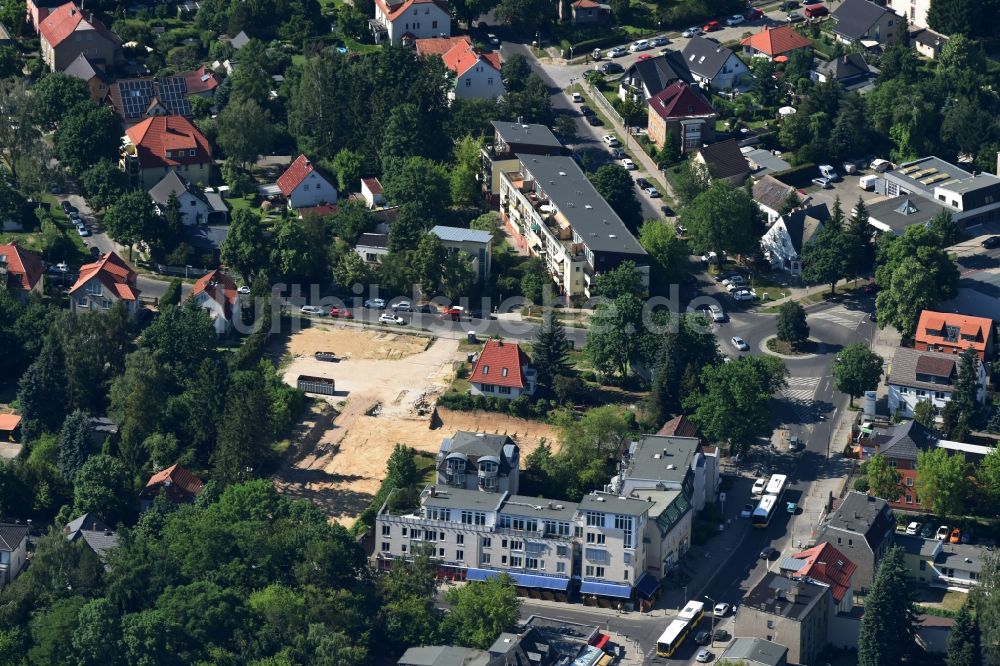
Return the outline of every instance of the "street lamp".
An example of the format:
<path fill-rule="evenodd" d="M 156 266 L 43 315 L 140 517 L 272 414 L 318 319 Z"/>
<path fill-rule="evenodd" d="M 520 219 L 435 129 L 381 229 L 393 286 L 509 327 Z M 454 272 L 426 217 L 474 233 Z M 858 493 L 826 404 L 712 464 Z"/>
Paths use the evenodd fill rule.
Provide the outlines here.
<path fill-rule="evenodd" d="M 712 610 L 711 633 L 710 637 L 711 641 L 711 647 L 715 648 L 714 647 L 715 621 L 715 615 L 714 608 L 716 604 L 714 600 L 706 595 L 703 597 L 712 604 Z"/>

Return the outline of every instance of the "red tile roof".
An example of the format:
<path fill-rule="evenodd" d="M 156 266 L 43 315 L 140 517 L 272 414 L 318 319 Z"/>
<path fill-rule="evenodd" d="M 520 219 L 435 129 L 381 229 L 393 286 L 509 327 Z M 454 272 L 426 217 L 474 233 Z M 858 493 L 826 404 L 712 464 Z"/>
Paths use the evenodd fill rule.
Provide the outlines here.
<path fill-rule="evenodd" d="M 138 299 L 139 291 L 135 286 L 136 274 L 115 252 L 109 252 L 96 262 L 81 267 L 79 277 L 74 285 L 69 289 L 71 295 L 80 289 L 93 278 L 97 277 L 104 286 L 121 300 L 134 301 Z"/>
<path fill-rule="evenodd" d="M 222 79 L 217 74 L 203 65 L 199 69 L 192 72 L 187 72 L 183 74 L 185 80 L 188 94 L 196 94 L 212 91 L 220 85 Z"/>
<path fill-rule="evenodd" d="M 773 57 L 793 51 L 797 49 L 811 46 L 811 42 L 789 26 L 780 26 L 776 28 L 765 27 L 762 31 L 742 40 L 741 44 L 750 47 L 755 50 Z"/>
<path fill-rule="evenodd" d="M 992 333 L 993 321 L 988 318 L 975 317 L 961 314 L 944 313 L 927 310 L 921 312 L 916 332 L 915 341 L 921 344 L 961 348 L 972 348 L 980 352 L 985 351 L 989 339 Z M 941 335 L 935 334 L 942 332 L 945 326 L 955 327 L 959 329 L 960 335 L 976 337 L 976 340 L 959 339 L 955 341 L 946 341 Z"/>
<path fill-rule="evenodd" d="M 381 184 L 378 178 L 363 178 L 362 181 L 369 191 L 374 195 L 380 195 L 384 192 Z"/>
<path fill-rule="evenodd" d="M 425 4 L 432 4 L 436 5 L 447 14 L 450 14 L 450 8 L 447 2 L 443 0 L 405 0 L 402 2 L 391 2 L 388 0 L 376 0 L 376 2 L 390 21 L 394 21 L 410 8 L 414 5 Z"/>
<path fill-rule="evenodd" d="M 16 414 L 0 414 L 0 431 L 5 431 L 10 432 L 17 428 L 21 421 L 21 416 Z"/>
<path fill-rule="evenodd" d="M 699 433 L 698 427 L 684 415 L 679 415 L 664 424 L 656 434 L 662 436 L 698 437 Z"/>
<path fill-rule="evenodd" d="M 168 115 L 148 118 L 126 130 L 127 135 L 136 147 L 139 163 L 142 168 L 170 167 L 185 164 L 202 164 L 211 161 L 211 151 L 208 140 L 188 119 L 178 115 Z M 191 150 L 195 150 L 195 156 L 190 155 Z M 171 155 L 167 156 L 169 150 Z"/>
<path fill-rule="evenodd" d="M 577 0 L 571 4 L 573 7 L 578 9 L 585 8 L 596 8 L 601 7 L 599 3 L 592 0 Z"/>
<path fill-rule="evenodd" d="M 842 601 L 846 592 L 851 586 L 851 577 L 858 567 L 837 549 L 826 541 L 814 547 L 792 556 L 795 559 L 805 560 L 804 566 L 795 572 L 795 576 L 806 576 L 829 585 L 833 597 L 838 603 Z"/>
<path fill-rule="evenodd" d="M 168 499 L 174 503 L 191 503 L 201 492 L 204 484 L 200 479 L 182 467 L 176 464 L 151 476 L 145 487 L 140 494 L 141 499 L 152 499 L 161 492 L 165 493 Z"/>
<path fill-rule="evenodd" d="M 523 389 L 528 385 L 522 368 L 529 364 L 530 360 L 516 343 L 507 343 L 496 339 L 492 339 L 487 342 L 476 363 L 469 380 L 472 383 L 489 384 Z"/>
<path fill-rule="evenodd" d="M 712 106 L 707 102 L 693 89 L 682 81 L 677 81 L 653 97 L 649 101 L 649 107 L 665 120 L 681 118 L 707 116 L 717 114 Z"/>
<path fill-rule="evenodd" d="M 415 39 L 415 45 L 419 55 L 436 55 L 441 57 L 446 67 L 450 70 L 461 76 L 480 61 L 484 61 L 496 70 L 500 70 L 500 58 L 497 52 L 482 53 L 475 48 L 471 39 L 467 36 L 457 37 Z"/>
<path fill-rule="evenodd" d="M 38 29 L 40 36 L 44 39 L 54 48 L 76 31 L 92 29 L 105 38 L 115 44 L 119 43 L 118 38 L 103 25 L 100 21 L 93 18 L 85 19 L 83 13 L 74 3 L 70 2 L 51 10 L 45 18 L 39 24 Z"/>
<path fill-rule="evenodd" d="M 472 40 L 467 36 L 456 36 L 454 37 L 432 38 L 420 38 L 415 40 L 414 44 L 418 55 L 433 55 L 442 56 L 457 45 L 462 44 L 472 46 Z"/>
<path fill-rule="evenodd" d="M 316 206 L 297 209 L 300 218 L 303 218 L 307 215 L 314 215 L 322 217 L 336 214 L 340 208 L 337 204 L 321 204 Z"/>
<path fill-rule="evenodd" d="M 191 298 L 195 298 L 204 292 L 211 299 L 222 305 L 227 319 L 232 317 L 232 307 L 236 304 L 238 297 L 237 286 L 230 276 L 225 273 L 220 269 L 215 269 L 206 274 L 195 283 L 191 292 Z"/>
<path fill-rule="evenodd" d="M 277 184 L 282 193 L 285 197 L 289 197 L 292 193 L 315 168 L 309 159 L 302 153 L 286 170 L 277 180 Z"/>
<path fill-rule="evenodd" d="M 0 255 L 6 259 L 8 274 L 8 284 L 13 284 L 26 291 L 32 290 L 36 285 L 44 272 L 40 256 L 33 252 L 23 249 L 16 243 L 0 245 Z"/>

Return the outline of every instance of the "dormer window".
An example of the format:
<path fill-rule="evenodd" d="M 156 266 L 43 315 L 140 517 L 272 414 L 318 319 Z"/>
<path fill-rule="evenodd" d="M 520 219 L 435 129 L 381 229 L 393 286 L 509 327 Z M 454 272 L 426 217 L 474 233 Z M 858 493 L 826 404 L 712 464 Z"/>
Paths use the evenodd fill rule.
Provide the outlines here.
<path fill-rule="evenodd" d="M 484 375 L 488 375 L 489 370 L 489 366 L 488 365 L 484 365 L 482 369 L 482 374 Z"/>
<path fill-rule="evenodd" d="M 166 152 L 166 157 L 170 158 L 171 156 L 172 158 L 172 151 L 168 150 Z"/>
<path fill-rule="evenodd" d="M 502 375 L 503 377 L 507 377 L 508 375 L 508 368 L 504 367 L 506 368 L 502 368 Z"/>

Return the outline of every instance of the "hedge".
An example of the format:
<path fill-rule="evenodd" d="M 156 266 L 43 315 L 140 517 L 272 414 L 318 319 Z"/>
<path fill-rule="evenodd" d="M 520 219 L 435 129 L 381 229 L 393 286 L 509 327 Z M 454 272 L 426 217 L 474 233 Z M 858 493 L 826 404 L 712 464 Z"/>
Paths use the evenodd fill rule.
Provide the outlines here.
<path fill-rule="evenodd" d="M 624 44 L 629 40 L 628 35 L 616 34 L 612 33 L 601 37 L 584 40 L 572 46 L 575 55 L 588 55 L 593 49 Z"/>
<path fill-rule="evenodd" d="M 811 180 L 819 175 L 816 165 L 810 162 L 789 169 L 779 173 L 774 174 L 775 178 L 784 183 L 797 188 L 806 187 L 811 184 Z"/>
<path fill-rule="evenodd" d="M 451 393 L 440 396 L 437 401 L 438 406 L 461 411 L 474 411 L 478 410 L 505 413 L 515 417 L 540 419 L 546 417 L 551 411 L 558 410 L 561 406 L 557 401 L 544 399 L 532 400 L 525 396 L 521 396 L 512 400 L 502 398 L 464 393 Z"/>

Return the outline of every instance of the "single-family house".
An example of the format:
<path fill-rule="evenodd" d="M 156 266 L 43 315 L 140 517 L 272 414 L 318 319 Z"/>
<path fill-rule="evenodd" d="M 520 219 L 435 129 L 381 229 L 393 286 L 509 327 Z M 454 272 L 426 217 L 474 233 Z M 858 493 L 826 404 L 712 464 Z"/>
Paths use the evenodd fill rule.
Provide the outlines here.
<path fill-rule="evenodd" d="M 489 279 L 492 267 L 491 260 L 493 234 L 487 231 L 437 225 L 428 232 L 438 237 L 443 247 L 451 254 L 461 253 L 469 258 L 478 280 L 483 282 Z"/>
<path fill-rule="evenodd" d="M 456 487 L 487 492 L 517 494 L 519 485 L 519 448 L 515 441 L 506 435 L 459 431 L 443 440 L 436 458 L 437 480 L 438 485 Z"/>
<path fill-rule="evenodd" d="M 70 305 L 73 313 L 110 309 L 115 303 L 122 302 L 128 314 L 136 314 L 139 304 L 139 291 L 136 285 L 137 273 L 114 252 L 109 252 L 95 262 L 81 266 L 77 282 L 69 289 Z"/>
<path fill-rule="evenodd" d="M 832 605 L 830 601 L 831 588 L 825 584 L 806 578 L 798 579 L 788 578 L 769 571 L 744 597 L 735 621 L 733 635 L 769 640 L 788 648 L 787 662 L 798 664 L 814 664 L 828 643 L 828 628 Z"/>
<path fill-rule="evenodd" d="M 694 84 L 695 80 L 681 52 L 669 51 L 661 55 L 637 61 L 623 72 L 619 80 L 618 96 L 622 99 L 630 98 L 645 104 L 651 98 L 675 83 Z"/>
<path fill-rule="evenodd" d="M 775 642 L 757 638 L 737 637 L 721 655 L 719 660 L 728 663 L 744 664 L 748 666 L 787 666 L 788 648 Z"/>
<path fill-rule="evenodd" d="M 233 326 L 234 318 L 239 316 L 238 306 L 239 296 L 235 282 L 228 274 L 217 268 L 202 276 L 193 286 L 189 298 L 209 312 L 216 334 L 221 337 L 231 333 Z"/>
<path fill-rule="evenodd" d="M 108 96 L 110 78 L 105 74 L 103 66 L 90 58 L 86 54 L 80 53 L 67 67 L 62 73 L 84 81 L 88 88 L 91 100 L 95 103 L 100 103 Z"/>
<path fill-rule="evenodd" d="M 375 0 L 375 18 L 370 23 L 376 43 L 387 42 L 392 45 L 404 43 L 412 44 L 415 39 L 438 37 L 449 37 L 451 33 L 451 19 L 450 8 L 446 0 Z"/>
<path fill-rule="evenodd" d="M 375 177 L 361 178 L 361 194 L 369 209 L 385 206 L 386 202 L 383 192 L 382 186 L 378 178 Z"/>
<path fill-rule="evenodd" d="M 59 3 L 50 2 L 49 0 L 26 0 L 27 10 L 27 22 L 31 23 L 33 30 L 38 33 L 41 22 L 47 17 L 52 10 L 59 6 Z"/>
<path fill-rule="evenodd" d="M 863 46 L 872 47 L 887 44 L 901 27 L 902 21 L 899 15 L 883 6 L 867 0 L 844 0 L 832 14 L 834 24 L 832 31 L 838 41 L 847 44 L 859 43 Z"/>
<path fill-rule="evenodd" d="M 696 152 L 693 159 L 695 163 L 700 164 L 707 173 L 710 181 L 725 180 L 738 187 L 742 185 L 750 173 L 750 167 L 742 152 L 738 143 L 734 138 L 700 147 Z"/>
<path fill-rule="evenodd" d="M 12 413 L 0 413 L 0 442 L 17 442 L 19 438 L 19 432 L 22 419 L 20 415 Z"/>
<path fill-rule="evenodd" d="M 924 538 L 918 535 L 896 535 L 896 542 L 904 551 L 904 562 L 911 577 L 928 585 L 958 590 L 967 592 L 974 586 L 979 584 L 984 563 L 990 553 L 982 547 L 968 544 L 955 544 L 933 538 Z"/>
<path fill-rule="evenodd" d="M 600 3 L 595 0 L 576 0 L 570 4 L 571 16 L 570 21 L 572 25 L 588 25 L 606 22 L 610 17 L 610 5 Z"/>
<path fill-rule="evenodd" d="M 433 55 L 441 58 L 446 68 L 455 75 L 454 86 L 449 95 L 451 99 L 495 99 L 505 94 L 501 76 L 501 60 L 499 51 L 484 51 L 475 47 L 468 35 L 457 37 L 417 39 L 415 44 L 418 55 Z"/>
<path fill-rule="evenodd" d="M 207 222 L 213 210 L 203 193 L 172 169 L 148 192 L 157 209 L 161 215 L 166 212 L 171 195 L 176 197 L 179 207 L 181 223 L 191 225 Z"/>
<path fill-rule="evenodd" d="M 859 441 L 862 457 L 867 457 L 876 453 L 885 457 L 888 465 L 896 470 L 900 478 L 898 493 L 896 497 L 885 498 L 892 508 L 910 511 L 921 510 L 922 506 L 921 500 L 915 489 L 915 482 L 918 476 L 916 467 L 919 453 L 938 447 L 939 438 L 934 432 L 914 420 L 907 420 L 893 426 L 882 428 L 873 428 L 870 436 Z"/>
<path fill-rule="evenodd" d="M 939 57 L 944 46 L 948 42 L 948 37 L 929 29 L 924 29 L 911 34 L 910 40 L 919 55 L 929 59 L 933 60 Z"/>
<path fill-rule="evenodd" d="M 992 359 L 994 355 L 994 324 L 992 319 L 961 314 L 925 310 L 921 312 L 914 338 L 914 347 L 919 350 L 960 354 L 967 349 L 973 349 L 979 358 L 984 361 Z"/>
<path fill-rule="evenodd" d="M 182 74 L 185 80 L 186 91 L 188 96 L 195 96 L 209 99 L 214 96 L 215 91 L 222 82 L 222 78 L 216 73 L 204 65 L 195 70 Z"/>
<path fill-rule="evenodd" d="M 678 81 L 651 97 L 648 104 L 648 137 L 660 149 L 669 146 L 679 153 L 694 152 L 704 144 L 713 143 L 715 136 L 715 124 L 719 113 L 691 86 L 686 83 Z"/>
<path fill-rule="evenodd" d="M 81 54 L 108 68 L 113 67 L 116 61 L 121 58 L 121 40 L 90 12 L 85 15 L 84 11 L 71 1 L 49 11 L 46 17 L 38 23 L 38 29 L 43 60 L 50 70 L 58 72 L 64 71 Z"/>
<path fill-rule="evenodd" d="M 295 209 L 320 205 L 326 203 L 335 203 L 337 199 L 337 191 L 333 184 L 319 172 L 308 158 L 303 153 L 292 163 L 278 179 L 276 183 L 281 193 L 287 201 L 289 208 Z"/>
<path fill-rule="evenodd" d="M 754 57 L 765 57 L 773 59 L 783 55 L 787 56 L 797 50 L 811 48 L 811 42 L 788 25 L 773 27 L 766 26 L 759 32 L 755 33 L 741 41 L 745 54 Z"/>
<path fill-rule="evenodd" d="M 29 531 L 27 526 L 18 524 L 0 523 L 0 590 L 19 576 L 27 562 L 27 546 Z"/>
<path fill-rule="evenodd" d="M 30 294 L 41 295 L 43 291 L 44 277 L 44 270 L 40 255 L 32 251 L 24 249 L 16 242 L 0 244 L 0 288 L 4 288 L 17 299 L 24 303 Z"/>
<path fill-rule="evenodd" d="M 236 36 L 232 37 L 229 41 L 234 50 L 238 51 L 244 47 L 251 39 L 245 31 L 241 30 Z"/>
<path fill-rule="evenodd" d="M 794 579 L 807 579 L 825 584 L 830 587 L 832 601 L 835 607 L 834 612 L 850 613 L 854 603 L 852 584 L 852 577 L 857 567 L 849 558 L 828 542 L 823 542 L 813 547 L 780 560 L 779 568 L 786 575 Z"/>
<path fill-rule="evenodd" d="M 108 552 L 118 547 L 119 543 L 119 537 L 116 532 L 101 519 L 90 513 L 85 513 L 67 524 L 62 530 L 68 542 L 81 542 L 103 561 L 105 560 Z"/>
<path fill-rule="evenodd" d="M 949 402 L 956 387 L 960 358 L 953 353 L 924 351 L 910 348 L 899 347 L 894 354 L 888 379 L 888 406 L 891 414 L 912 418 L 914 406 L 923 401 L 930 401 L 936 408 L 941 409 Z M 977 392 L 976 400 L 980 403 L 984 402 L 987 376 L 984 364 L 977 359 L 975 365 Z"/>
<path fill-rule="evenodd" d="M 385 233 L 363 233 L 359 238 L 355 247 L 355 251 L 366 263 L 379 263 L 382 257 L 389 253 L 388 243 L 389 239 L 389 235 Z"/>
<path fill-rule="evenodd" d="M 765 255 L 775 270 L 783 270 L 795 276 L 801 274 L 803 249 L 813 240 L 824 224 L 831 217 L 826 203 L 798 208 L 780 216 L 765 233 L 761 240 L 761 245 Z"/>
<path fill-rule="evenodd" d="M 151 476 L 142 490 L 139 496 L 142 509 L 148 508 L 159 494 L 164 494 L 169 501 L 175 504 L 191 504 L 202 491 L 204 484 L 200 479 L 184 468 L 179 465 L 175 464 L 156 473 Z"/>
<path fill-rule="evenodd" d="M 853 584 L 859 592 L 865 593 L 873 581 L 875 572 L 882 559 L 892 544 L 896 522 L 895 515 L 885 500 L 850 490 L 816 531 L 816 542 L 828 542 L 850 558 L 857 567 L 853 575 Z"/>
<path fill-rule="evenodd" d="M 535 392 L 537 372 L 530 366 L 530 359 L 517 343 L 505 342 L 499 339 L 490 339 L 486 343 L 475 363 L 469 379 L 471 395 L 481 395 L 511 399 L 524 395 L 531 395 Z"/>
<path fill-rule="evenodd" d="M 888 0 L 887 4 L 890 9 L 899 16 L 905 16 L 909 26 L 919 28 L 927 29 L 929 26 L 927 18 L 931 3 L 931 0 Z"/>
<path fill-rule="evenodd" d="M 810 78 L 814 81 L 825 83 L 831 81 L 836 81 L 849 91 L 863 92 L 873 87 L 873 80 L 879 71 L 868 65 L 863 55 L 859 53 L 850 53 L 828 61 L 821 61 L 810 73 Z"/>
<path fill-rule="evenodd" d="M 131 187 L 138 187 L 147 191 L 155 185 L 171 170 L 180 172 L 189 182 L 206 184 L 211 180 L 212 154 L 208 139 L 186 118 L 179 115 L 167 115 L 148 118 L 128 128 L 124 137 L 121 163 Z"/>
<path fill-rule="evenodd" d="M 783 213 L 787 207 L 797 207 L 802 204 L 797 189 L 780 181 L 770 175 L 765 175 L 753 183 L 752 192 L 752 198 L 760 209 L 767 217 L 767 224 L 771 226 Z M 794 195 L 795 201 L 791 200 Z"/>
<path fill-rule="evenodd" d="M 682 53 L 685 62 L 695 82 L 704 87 L 716 90 L 731 90 L 740 88 L 753 78 L 747 66 L 732 50 L 709 38 L 695 36 L 689 40 Z"/>

